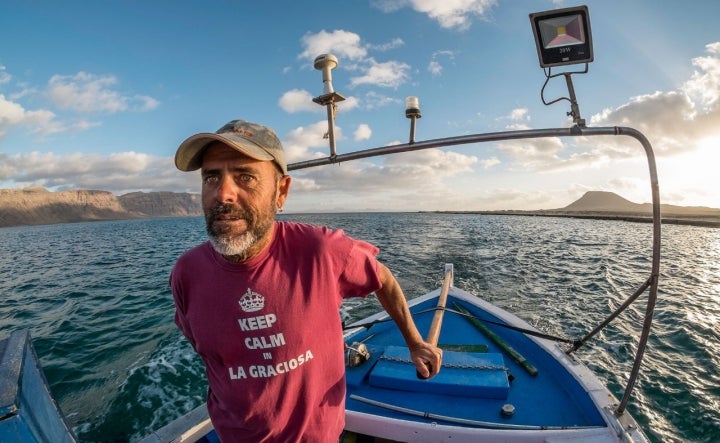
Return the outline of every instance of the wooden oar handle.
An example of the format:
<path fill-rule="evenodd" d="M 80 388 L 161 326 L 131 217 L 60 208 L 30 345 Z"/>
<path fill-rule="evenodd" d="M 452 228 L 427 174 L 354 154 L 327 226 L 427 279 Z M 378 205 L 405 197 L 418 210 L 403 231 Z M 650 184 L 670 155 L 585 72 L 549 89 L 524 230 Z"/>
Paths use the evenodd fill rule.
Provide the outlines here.
<path fill-rule="evenodd" d="M 445 276 L 443 287 L 439 296 L 435 314 L 434 315 L 426 340 L 425 341 L 437 347 L 444 313 L 451 281 L 451 274 L 449 271 Z"/>
<path fill-rule="evenodd" d="M 443 287 L 439 296 L 435 314 L 431 323 L 427 337 L 425 341 L 433 346 L 437 346 L 441 329 L 443 317 L 452 279 L 452 271 L 447 271 L 444 278 Z M 422 377 L 418 370 L 417 375 L 418 379 L 425 379 L 429 377 Z M 432 373 L 432 367 L 426 364 L 430 373 Z"/>

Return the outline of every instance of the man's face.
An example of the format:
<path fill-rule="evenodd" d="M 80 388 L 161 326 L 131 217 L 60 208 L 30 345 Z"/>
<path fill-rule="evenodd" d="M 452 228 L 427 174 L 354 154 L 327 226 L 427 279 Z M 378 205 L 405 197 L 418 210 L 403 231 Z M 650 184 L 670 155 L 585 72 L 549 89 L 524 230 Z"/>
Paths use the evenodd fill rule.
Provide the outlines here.
<path fill-rule="evenodd" d="M 201 167 L 202 185 L 202 204 L 206 220 L 206 228 L 212 244 L 219 253 L 234 261 L 245 261 L 260 253 L 267 245 L 272 237 L 272 227 L 277 208 L 284 204 L 290 186 L 290 177 L 281 175 L 273 162 L 252 159 L 221 143 L 215 141 L 205 150 Z"/>

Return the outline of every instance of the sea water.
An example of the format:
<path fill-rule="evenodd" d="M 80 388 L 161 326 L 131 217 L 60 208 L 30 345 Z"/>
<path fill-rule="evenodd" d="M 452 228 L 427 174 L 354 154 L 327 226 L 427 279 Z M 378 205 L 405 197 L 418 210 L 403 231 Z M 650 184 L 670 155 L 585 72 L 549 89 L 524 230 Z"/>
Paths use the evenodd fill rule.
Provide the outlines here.
<path fill-rule="evenodd" d="M 29 329 L 52 391 L 75 432 L 83 442 L 133 442 L 202 403 L 207 389 L 202 364 L 173 323 L 174 308 L 167 278 L 177 256 L 205 239 L 203 218 L 194 217 L 66 224 L 0 229 L 0 339 L 19 329 Z M 281 218 L 345 229 L 348 234 L 380 246 L 380 258 L 395 274 L 409 299 L 439 287 L 445 262 L 455 265 L 455 285 L 513 312 L 543 331 L 578 339 L 601 321 L 650 277 L 651 224 L 564 218 L 418 213 L 280 215 Z M 663 225 L 660 287 L 652 332 L 641 373 L 628 409 L 653 441 L 720 441 L 720 325 L 720 229 L 672 225 Z M 578 353 L 619 398 L 630 372 L 647 299 L 646 294 Z M 348 301 L 348 310 L 355 320 L 381 309 L 375 298 Z"/>

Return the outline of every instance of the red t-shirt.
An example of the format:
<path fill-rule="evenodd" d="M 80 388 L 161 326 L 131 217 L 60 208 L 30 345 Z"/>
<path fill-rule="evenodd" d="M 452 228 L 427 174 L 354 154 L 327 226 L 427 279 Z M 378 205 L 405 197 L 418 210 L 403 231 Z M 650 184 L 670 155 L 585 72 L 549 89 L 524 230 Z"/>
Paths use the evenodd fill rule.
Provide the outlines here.
<path fill-rule="evenodd" d="M 240 264 L 229 263 L 206 242 L 188 251 L 179 258 L 171 274 L 170 281 L 176 307 L 175 321 L 204 361 L 209 384 L 208 411 L 222 442 L 336 442 L 344 426 L 344 404 L 345 392 L 343 342 L 339 309 L 343 298 L 365 296 L 381 287 L 375 256 L 379 252 L 375 246 L 348 237 L 341 231 L 290 222 L 275 222 L 274 236 L 268 248 L 248 262 Z"/>

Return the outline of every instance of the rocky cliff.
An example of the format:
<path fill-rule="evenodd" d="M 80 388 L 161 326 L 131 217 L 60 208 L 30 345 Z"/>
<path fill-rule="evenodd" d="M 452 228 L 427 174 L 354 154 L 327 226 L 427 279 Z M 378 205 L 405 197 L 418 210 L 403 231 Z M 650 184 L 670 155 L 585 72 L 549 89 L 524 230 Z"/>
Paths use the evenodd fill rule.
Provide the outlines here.
<path fill-rule="evenodd" d="M 48 224 L 100 220 L 110 220 L 149 217 L 184 216 L 194 216 L 202 214 L 199 195 L 183 193 L 159 192 L 147 193 L 137 192 L 123 195 L 118 197 L 107 191 L 84 190 L 51 192 L 43 188 L 27 188 L 22 190 L 0 190 L 0 227 Z"/>
<path fill-rule="evenodd" d="M 119 202 L 126 211 L 133 213 L 139 213 L 145 216 L 155 217 L 176 216 L 196 216 L 202 214 L 200 196 L 199 194 L 163 192 L 152 192 L 150 193 L 138 192 L 125 194 L 118 197 Z"/>

